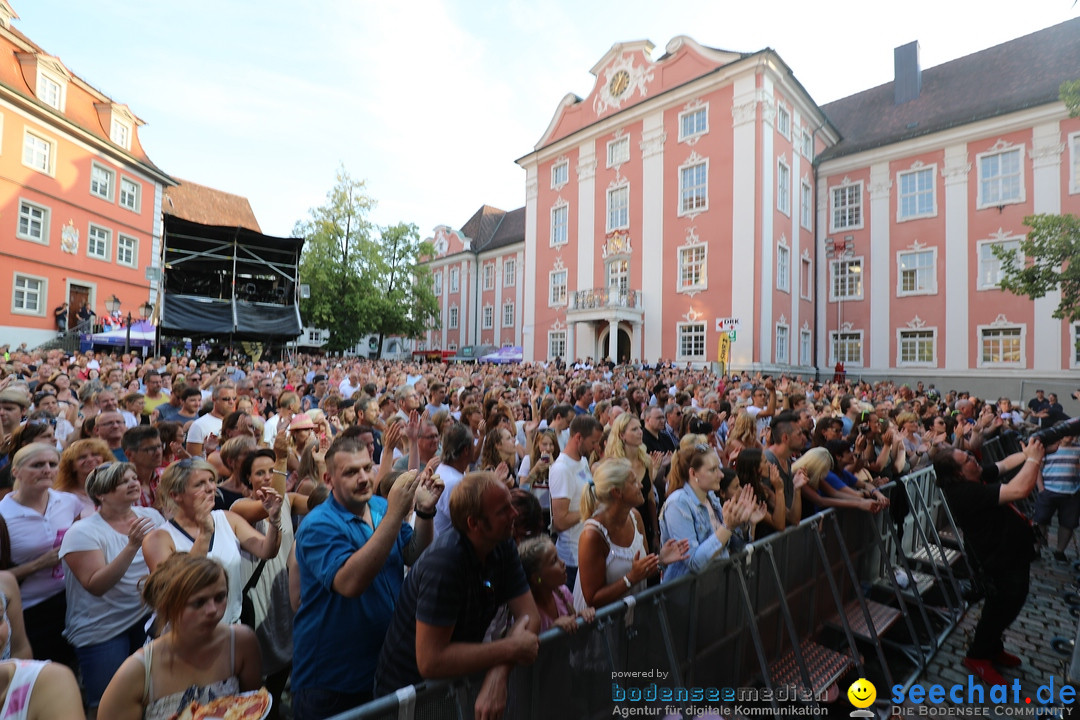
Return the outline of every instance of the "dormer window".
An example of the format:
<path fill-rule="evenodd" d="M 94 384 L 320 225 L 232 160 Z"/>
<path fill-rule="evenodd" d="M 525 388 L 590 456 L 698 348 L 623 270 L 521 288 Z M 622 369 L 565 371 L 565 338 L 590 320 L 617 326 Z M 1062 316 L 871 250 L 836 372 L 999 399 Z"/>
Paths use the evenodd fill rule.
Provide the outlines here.
<path fill-rule="evenodd" d="M 71 76 L 64 65 L 56 58 L 39 53 L 16 53 L 16 57 L 22 69 L 23 76 L 39 101 L 60 112 L 65 112 L 66 92 Z"/>
<path fill-rule="evenodd" d="M 110 139 L 116 144 L 125 149 L 130 150 L 131 136 L 131 125 L 118 118 L 114 117 L 111 122 Z"/>
<path fill-rule="evenodd" d="M 64 107 L 64 96 L 63 87 L 57 80 L 45 73 L 39 71 L 38 86 L 38 96 L 43 102 L 57 110 L 63 111 Z"/>

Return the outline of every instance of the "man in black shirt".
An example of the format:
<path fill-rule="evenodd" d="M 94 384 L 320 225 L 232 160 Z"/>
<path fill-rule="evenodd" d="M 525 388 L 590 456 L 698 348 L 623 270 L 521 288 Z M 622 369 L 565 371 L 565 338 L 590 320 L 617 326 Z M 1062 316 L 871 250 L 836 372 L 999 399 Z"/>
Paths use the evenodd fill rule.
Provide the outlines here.
<path fill-rule="evenodd" d="M 1022 662 L 1020 658 L 1005 651 L 1002 640 L 1003 633 L 1020 612 L 1028 595 L 1030 563 L 1036 557 L 1035 540 L 1031 524 L 1011 503 L 1029 496 L 1041 472 L 1044 449 L 1038 438 L 1033 438 L 1021 453 L 1016 453 L 993 465 L 981 466 L 973 453 L 944 445 L 933 452 L 933 463 L 936 476 L 953 516 L 964 536 L 965 545 L 975 560 L 986 589 L 986 600 L 963 666 L 989 685 L 1005 685 L 1005 680 L 993 666 L 1018 667 Z M 1000 475 L 1022 465 L 1021 469 L 1013 479 L 1005 483 L 999 481 Z"/>

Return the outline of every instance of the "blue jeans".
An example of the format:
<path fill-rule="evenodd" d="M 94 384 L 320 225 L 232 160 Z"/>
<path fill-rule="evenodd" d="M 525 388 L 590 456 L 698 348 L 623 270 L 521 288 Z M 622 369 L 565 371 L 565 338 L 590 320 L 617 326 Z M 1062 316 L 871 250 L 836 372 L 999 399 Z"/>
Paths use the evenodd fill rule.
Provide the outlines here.
<path fill-rule="evenodd" d="M 292 698 L 293 720 L 324 720 L 371 701 L 374 694 L 370 691 L 361 693 L 344 693 L 318 688 L 308 688 L 294 691 Z"/>
<path fill-rule="evenodd" d="M 104 691 L 121 664 L 144 643 L 147 637 L 144 628 L 146 618 L 142 618 L 122 633 L 111 639 L 101 643 L 75 648 L 75 652 L 78 659 L 82 677 L 85 703 L 87 707 L 97 707 Z"/>

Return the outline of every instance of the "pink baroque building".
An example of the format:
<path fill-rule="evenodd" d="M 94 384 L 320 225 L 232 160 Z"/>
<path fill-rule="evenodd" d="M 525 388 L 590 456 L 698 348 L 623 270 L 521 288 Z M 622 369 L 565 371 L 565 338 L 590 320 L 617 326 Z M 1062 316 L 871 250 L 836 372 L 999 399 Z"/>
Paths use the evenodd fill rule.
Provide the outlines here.
<path fill-rule="evenodd" d="M 434 245 L 435 255 L 426 261 L 432 273 L 433 288 L 440 305 L 441 329 L 429 330 L 419 350 L 442 350 L 466 353 L 468 348 L 522 346 L 525 274 L 524 255 L 524 207 L 508 212 L 484 205 L 457 231 L 445 226 L 436 227 L 433 236 L 426 240 Z"/>
<path fill-rule="evenodd" d="M 811 368 L 818 317 L 815 312 L 814 155 L 838 142 L 838 134 L 780 57 L 772 49 L 748 54 L 711 49 L 683 36 L 673 39 L 654 61 L 651 42 L 617 43 L 591 70 L 597 81 L 586 99 L 567 94 L 533 152 L 517 161 L 526 170 L 525 251 L 527 303 L 523 320 L 524 358 L 538 360 L 561 357 L 654 361 L 662 357 L 697 364 L 716 361 L 719 335 L 736 322 L 730 362 L 738 368 Z"/>

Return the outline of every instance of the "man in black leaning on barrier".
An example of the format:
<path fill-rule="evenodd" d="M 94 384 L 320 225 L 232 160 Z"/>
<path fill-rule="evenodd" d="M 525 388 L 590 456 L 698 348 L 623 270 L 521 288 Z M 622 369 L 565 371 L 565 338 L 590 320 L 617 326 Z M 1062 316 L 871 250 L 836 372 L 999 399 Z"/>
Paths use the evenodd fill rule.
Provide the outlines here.
<path fill-rule="evenodd" d="M 1028 595 L 1030 563 L 1037 555 L 1031 522 L 1012 503 L 1027 497 L 1035 486 L 1041 471 L 1044 449 L 1039 437 L 1032 437 L 1022 452 L 1015 453 L 992 465 L 981 466 L 973 453 L 944 445 L 934 451 L 932 458 L 937 479 L 970 554 L 974 557 L 986 592 L 986 600 L 963 666 L 986 683 L 992 685 L 1007 684 L 994 665 L 1017 668 L 1023 661 L 1004 650 L 1002 635 L 1022 609 Z M 1013 479 L 1004 483 L 999 481 L 1000 476 L 1018 466 L 1023 466 Z"/>

